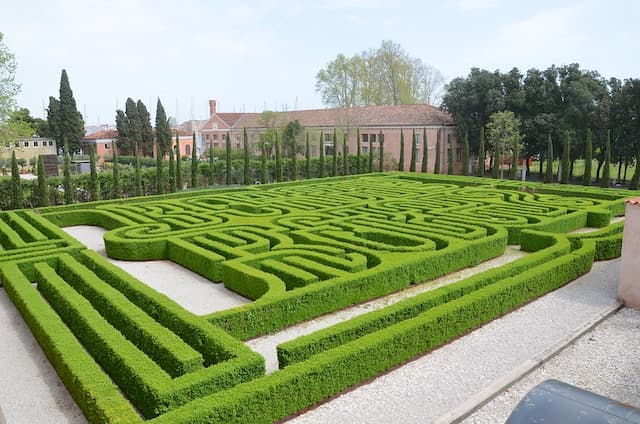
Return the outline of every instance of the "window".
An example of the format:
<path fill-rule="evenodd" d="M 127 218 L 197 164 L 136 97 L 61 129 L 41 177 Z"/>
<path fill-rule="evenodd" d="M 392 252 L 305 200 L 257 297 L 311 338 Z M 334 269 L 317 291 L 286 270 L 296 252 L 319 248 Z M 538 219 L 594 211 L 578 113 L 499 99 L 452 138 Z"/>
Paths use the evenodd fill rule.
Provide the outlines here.
<path fill-rule="evenodd" d="M 54 144 L 54 142 L 53 141 L 49 141 L 48 144 L 49 146 L 53 146 Z"/>
<path fill-rule="evenodd" d="M 458 148 L 456 150 L 456 162 L 461 162 L 462 160 L 462 149 Z"/>
<path fill-rule="evenodd" d="M 364 143 L 368 143 L 369 140 L 368 136 L 369 138 L 368 134 L 362 134 L 362 142 Z"/>
<path fill-rule="evenodd" d="M 217 141 L 217 134 L 213 134 L 213 140 L 216 141 Z"/>
<path fill-rule="evenodd" d="M 186 146 L 185 144 L 185 152 L 186 156 L 190 156 L 191 154 L 191 145 L 187 144 Z"/>
<path fill-rule="evenodd" d="M 16 148 L 19 148 L 20 147 L 20 143 L 19 142 L 15 142 L 14 144 Z"/>
<path fill-rule="evenodd" d="M 111 144 L 109 143 L 105 143 L 105 149 L 111 149 Z"/>
<path fill-rule="evenodd" d="M 418 145 L 421 143 L 421 134 L 417 133 L 415 135 L 415 144 Z"/>
<path fill-rule="evenodd" d="M 361 153 L 364 154 L 368 154 L 368 146 L 362 146 L 361 149 Z"/>
<path fill-rule="evenodd" d="M 34 141 L 33 143 L 33 147 L 39 147 L 39 143 L 38 141 Z"/>
<path fill-rule="evenodd" d="M 420 154 L 420 149 L 418 148 L 416 148 L 416 162 L 421 163 L 422 157 Z"/>
<path fill-rule="evenodd" d="M 370 137 L 370 141 L 371 143 L 375 143 L 376 141 L 377 136 L 376 134 L 372 134 L 368 137 Z"/>
<path fill-rule="evenodd" d="M 325 133 L 324 135 L 324 139 L 325 143 L 328 142 L 333 142 L 333 135 L 330 133 Z"/>
<path fill-rule="evenodd" d="M 23 143 L 24 147 L 29 147 L 30 145 L 30 143 L 28 141 L 24 141 Z"/>

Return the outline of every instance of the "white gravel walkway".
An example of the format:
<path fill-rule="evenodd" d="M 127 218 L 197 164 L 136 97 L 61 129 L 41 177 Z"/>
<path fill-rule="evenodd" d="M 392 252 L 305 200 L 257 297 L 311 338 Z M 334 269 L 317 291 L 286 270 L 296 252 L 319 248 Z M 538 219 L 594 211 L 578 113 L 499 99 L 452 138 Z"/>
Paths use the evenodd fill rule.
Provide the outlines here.
<path fill-rule="evenodd" d="M 617 303 L 615 299 L 619 266 L 618 260 L 595 263 L 592 272 L 570 284 L 435 351 L 373 380 L 291 420 L 292 423 L 428 423 L 437 421 L 526 361 L 539 356 L 547 349 L 559 342 L 574 330 Z"/>
<path fill-rule="evenodd" d="M 251 301 L 230 290 L 226 289 L 222 283 L 213 283 L 207 279 L 169 260 L 147 261 L 126 261 L 111 259 L 106 256 L 103 236 L 106 231 L 102 227 L 88 226 L 73 226 L 63 228 L 64 231 L 91 249 L 106 257 L 111 262 L 141 281 L 159 292 L 164 294 L 186 309 L 197 315 L 203 315 L 241 305 Z"/>

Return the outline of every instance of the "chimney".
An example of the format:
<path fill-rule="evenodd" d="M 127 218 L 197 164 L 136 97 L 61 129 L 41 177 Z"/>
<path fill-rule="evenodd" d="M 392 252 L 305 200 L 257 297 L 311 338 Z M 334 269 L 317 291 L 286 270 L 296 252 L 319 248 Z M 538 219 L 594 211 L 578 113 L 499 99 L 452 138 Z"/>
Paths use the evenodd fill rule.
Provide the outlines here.
<path fill-rule="evenodd" d="M 215 113 L 216 115 L 216 100 L 209 100 L 210 117 L 211 115 L 212 117 Z"/>

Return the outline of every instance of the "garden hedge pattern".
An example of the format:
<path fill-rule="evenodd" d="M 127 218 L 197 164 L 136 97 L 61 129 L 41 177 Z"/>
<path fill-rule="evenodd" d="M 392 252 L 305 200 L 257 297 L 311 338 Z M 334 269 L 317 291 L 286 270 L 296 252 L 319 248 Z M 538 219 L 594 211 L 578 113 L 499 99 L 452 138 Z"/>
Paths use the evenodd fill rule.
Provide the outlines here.
<path fill-rule="evenodd" d="M 620 256 L 623 222 L 610 223 L 612 217 L 623 215 L 625 197 L 636 193 L 586 187 L 555 186 L 462 177 L 391 173 L 301 181 L 228 190 L 202 191 L 0 213 L 0 280 L 64 383 L 90 422 L 150 422 L 185 423 L 271 422 L 287 416 L 439 346 L 562 285 L 589 271 L 593 261 Z M 66 235 L 59 227 L 96 224 L 109 230 L 104 237 L 107 254 L 115 259 L 134 260 L 169 259 L 253 301 L 245 305 L 201 316 L 194 315 Z M 247 347 L 244 341 L 474 265 L 503 254 L 508 244 L 516 244 L 529 254 L 516 261 L 281 344 L 277 347 L 280 370 L 266 375 L 264 359 Z M 583 227 L 600 228 L 588 233 L 572 232 Z"/>

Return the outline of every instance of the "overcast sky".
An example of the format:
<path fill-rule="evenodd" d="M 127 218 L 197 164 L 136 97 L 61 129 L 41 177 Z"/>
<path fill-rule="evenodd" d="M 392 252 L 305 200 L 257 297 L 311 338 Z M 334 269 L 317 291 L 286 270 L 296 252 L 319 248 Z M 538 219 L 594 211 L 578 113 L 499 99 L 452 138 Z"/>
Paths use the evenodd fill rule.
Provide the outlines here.
<path fill-rule="evenodd" d="M 126 98 L 142 99 L 154 117 L 156 98 L 160 97 L 168 114 L 181 120 L 208 118 L 207 99 L 218 99 L 218 111 L 253 111 L 324 107 L 315 88 L 315 74 L 339 53 L 349 55 L 379 46 L 386 38 L 400 44 L 410 54 L 439 69 L 447 80 L 468 74 L 471 67 L 499 70 L 539 68 L 577 62 L 584 68 L 596 70 L 606 77 L 640 77 L 640 2 L 634 0 L 586 1 L 432 0 L 414 1 L 390 0 L 261 0 L 250 1 L 176 0 L 80 0 L 20 1 L 2 0 L 0 29 L 5 35 L 4 41 L 18 61 L 17 80 L 23 85 L 18 104 L 29 108 L 34 116 L 42 116 L 50 95 L 57 96 L 61 69 L 67 70 L 78 106 L 88 124 L 113 122 L 116 106 L 123 108 Z"/>

